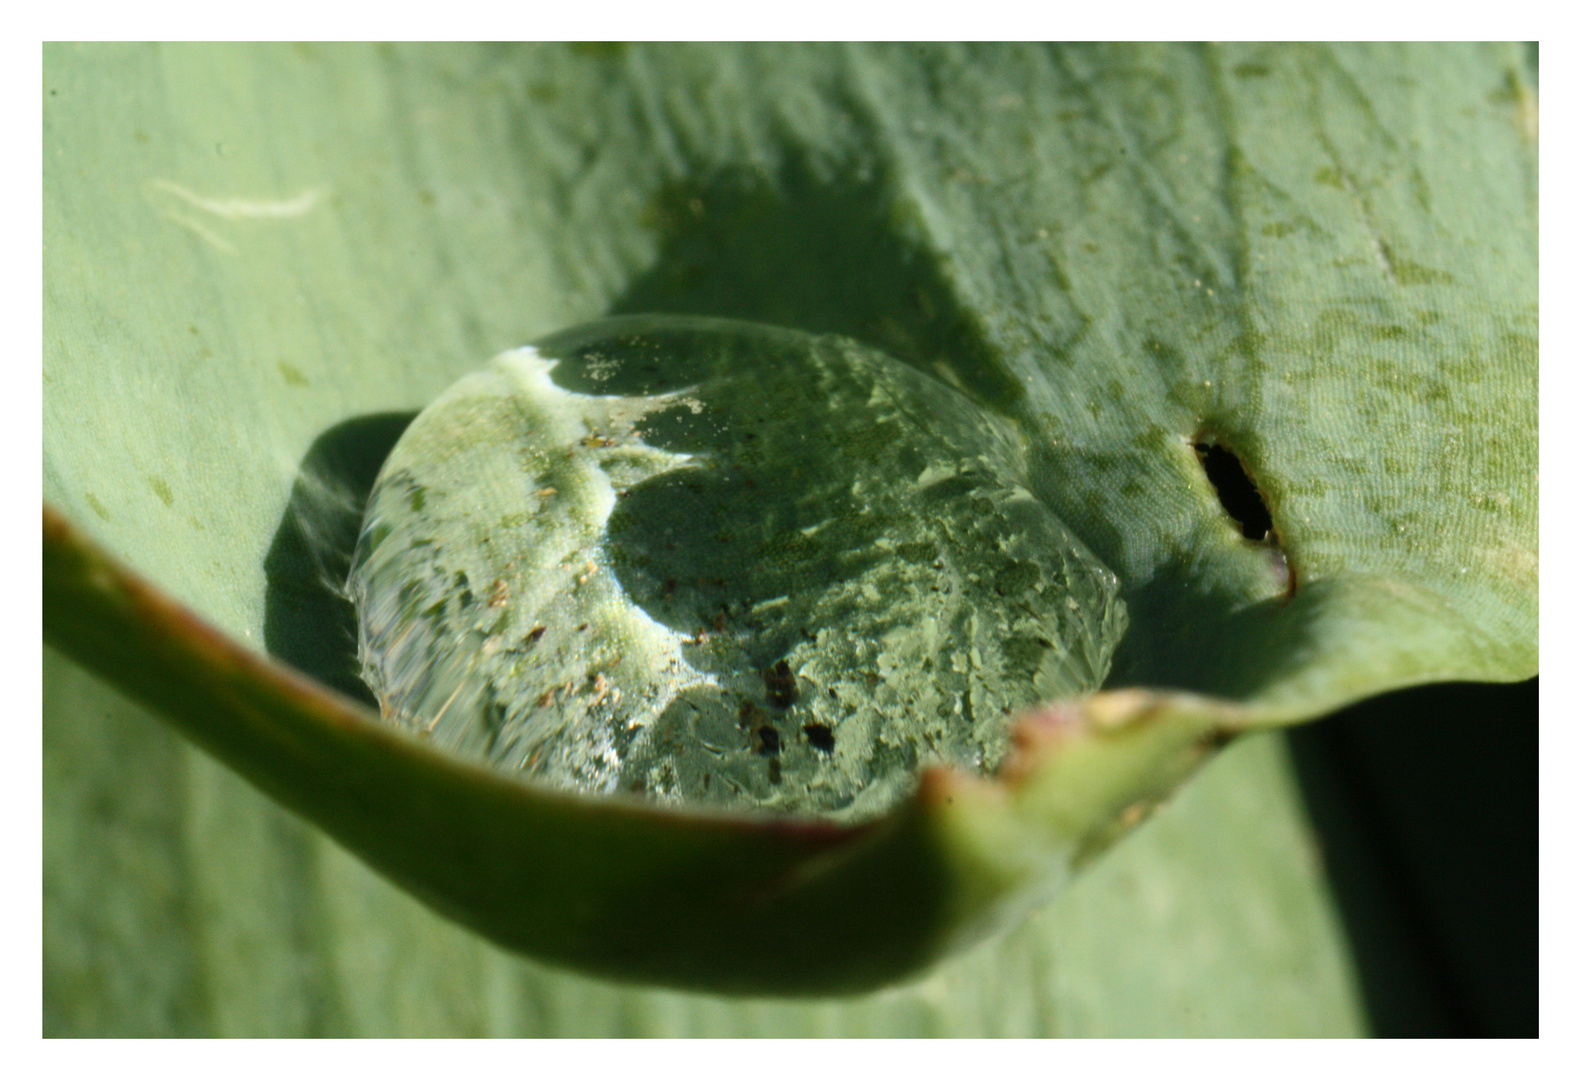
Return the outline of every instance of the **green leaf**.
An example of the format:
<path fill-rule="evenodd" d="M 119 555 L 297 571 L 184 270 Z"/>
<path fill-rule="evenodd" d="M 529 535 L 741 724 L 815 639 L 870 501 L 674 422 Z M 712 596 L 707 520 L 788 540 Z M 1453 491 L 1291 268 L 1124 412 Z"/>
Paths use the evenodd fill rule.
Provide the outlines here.
<path fill-rule="evenodd" d="M 1521 679 L 1536 670 L 1536 97 L 1520 51 L 1496 47 L 736 48 L 319 48 L 60 46 L 45 51 L 45 495 L 77 525 L 57 527 L 45 632 L 71 655 L 159 705 L 189 732 L 398 881 L 500 941 L 619 975 L 734 988 L 825 990 L 890 977 L 1024 911 L 1072 859 L 1097 853 L 1230 730 L 1309 718 L 1387 688 L 1443 678 Z M 101 546 L 240 644 L 303 662 L 308 595 L 265 564 L 287 529 L 324 541 L 334 516 L 287 514 L 294 485 L 322 509 L 356 491 L 348 470 L 299 471 L 329 432 L 418 409 L 494 353 L 598 315 L 647 310 L 735 317 L 854 337 L 954 383 L 1024 434 L 1036 492 L 1119 577 L 1131 621 L 1105 693 L 1027 722 L 1006 777 L 996 785 L 937 773 L 865 857 L 841 834 L 842 866 L 897 898 L 877 906 L 833 876 L 825 922 L 725 925 L 717 953 L 698 952 L 709 907 L 675 941 L 553 952 L 555 922 L 510 925 L 496 896 L 470 905 L 441 852 L 373 835 L 371 813 L 318 786 L 353 744 L 371 765 L 341 783 L 463 785 L 452 815 L 482 814 L 487 791 L 512 804 L 480 836 L 551 819 L 608 843 L 656 829 L 629 863 L 599 856 L 534 902 L 617 901 L 599 875 L 637 883 L 685 846 L 716 871 L 729 851 L 714 822 L 659 822 L 638 808 L 571 806 L 430 760 L 329 696 L 215 637 L 103 559 Z M 717 1031 L 1336 1032 L 1356 1025 L 1349 978 L 1284 770 L 1267 740 L 1238 747 L 1035 919 L 908 988 L 845 1005 L 756 1006 L 605 987 L 508 959 L 432 916 L 140 718 L 74 667 L 52 658 L 46 667 L 46 1026 L 55 1031 Z M 1213 441 L 1236 453 L 1268 504 L 1277 544 L 1246 540 L 1222 509 L 1192 447 Z M 767 874 L 813 834 L 734 827 Z M 729 884 L 716 876 L 627 903 L 640 928 L 662 900 Z M 354 691 L 328 656 L 320 679 Z"/>

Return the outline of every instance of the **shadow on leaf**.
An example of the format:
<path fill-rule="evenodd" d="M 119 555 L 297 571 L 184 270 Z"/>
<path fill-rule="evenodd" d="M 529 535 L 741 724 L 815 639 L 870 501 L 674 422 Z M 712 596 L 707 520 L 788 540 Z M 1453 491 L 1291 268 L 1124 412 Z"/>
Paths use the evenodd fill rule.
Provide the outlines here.
<path fill-rule="evenodd" d="M 384 460 L 416 414 L 388 413 L 358 417 L 338 423 L 316 438 L 302 462 L 287 507 L 264 561 L 266 583 L 264 633 L 268 654 L 348 696 L 377 708 L 373 695 L 361 679 L 356 654 L 357 634 L 354 607 L 342 591 L 361 526 L 365 505 Z"/>
<path fill-rule="evenodd" d="M 611 315 L 660 313 L 744 319 L 816 333 L 838 333 L 876 347 L 920 369 L 948 378 L 1002 413 L 1026 395 L 981 327 L 978 316 L 960 304 L 942 268 L 949 263 L 922 243 L 915 204 L 879 177 L 863 177 L 860 170 L 834 168 L 843 175 L 823 176 L 810 162 L 793 157 L 775 174 L 739 166 L 670 184 L 650 201 L 647 218 L 661 235 L 660 254 L 652 269 L 634 281 L 611 308 Z"/>

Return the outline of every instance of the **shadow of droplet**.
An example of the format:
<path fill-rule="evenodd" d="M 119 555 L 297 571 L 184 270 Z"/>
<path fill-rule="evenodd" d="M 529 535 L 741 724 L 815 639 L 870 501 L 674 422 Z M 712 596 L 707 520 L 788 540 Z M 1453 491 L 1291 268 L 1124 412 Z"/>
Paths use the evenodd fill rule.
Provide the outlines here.
<path fill-rule="evenodd" d="M 1363 702 L 1286 735 L 1305 804 L 1320 846 L 1336 908 L 1346 928 L 1373 1034 L 1378 1037 L 1537 1038 L 1539 1033 L 1539 686 L 1536 678 L 1515 685 L 1451 683 L 1408 688 Z"/>
<path fill-rule="evenodd" d="M 660 313 L 737 318 L 815 333 L 836 333 L 867 343 L 935 376 L 945 373 L 973 396 L 998 411 L 1009 411 L 1027 392 L 989 337 L 981 315 L 962 303 L 938 253 L 926 250 L 918 204 L 883 176 L 817 166 L 794 154 L 775 172 L 738 166 L 671 183 L 649 202 L 645 217 L 660 235 L 660 255 L 652 268 L 633 282 L 611 308 L 611 315 Z"/>
<path fill-rule="evenodd" d="M 303 460 L 285 512 L 264 561 L 266 584 L 264 630 L 265 647 L 270 655 L 346 695 L 370 705 L 377 704 L 360 677 L 356 655 L 356 626 L 353 605 L 341 592 L 360 531 L 365 505 L 383 462 L 416 413 L 386 413 L 353 418 L 332 427 L 316 438 Z"/>

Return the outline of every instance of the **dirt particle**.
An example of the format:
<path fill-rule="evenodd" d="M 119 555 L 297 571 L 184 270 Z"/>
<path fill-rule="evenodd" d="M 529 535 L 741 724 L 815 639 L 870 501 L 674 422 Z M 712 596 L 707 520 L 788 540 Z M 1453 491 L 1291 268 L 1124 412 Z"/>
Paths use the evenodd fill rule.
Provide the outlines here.
<path fill-rule="evenodd" d="M 781 659 L 763 673 L 768 701 L 777 708 L 787 709 L 797 701 L 798 691 L 795 675 L 786 659 Z"/>

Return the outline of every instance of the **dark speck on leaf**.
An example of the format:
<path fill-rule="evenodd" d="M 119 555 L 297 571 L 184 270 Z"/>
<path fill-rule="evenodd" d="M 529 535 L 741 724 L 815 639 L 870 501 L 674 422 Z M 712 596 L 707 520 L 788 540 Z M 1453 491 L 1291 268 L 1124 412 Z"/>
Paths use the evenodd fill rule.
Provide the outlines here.
<path fill-rule="evenodd" d="M 758 753 L 767 756 L 773 756 L 779 753 L 781 744 L 778 730 L 769 725 L 763 725 L 757 729 L 756 733 L 759 740 Z"/>
<path fill-rule="evenodd" d="M 769 701 L 774 706 L 782 709 L 789 708 L 796 701 L 798 692 L 795 676 L 786 660 L 781 659 L 764 672 L 764 680 Z"/>
<path fill-rule="evenodd" d="M 826 725 L 819 723 L 810 723 L 803 726 L 803 731 L 810 745 L 822 752 L 827 754 L 833 752 L 835 741 L 833 731 Z"/>
<path fill-rule="evenodd" d="M 773 759 L 769 762 L 768 769 L 768 776 L 769 782 L 773 785 L 778 785 L 781 781 L 782 773 L 781 764 L 778 759 Z"/>
<path fill-rule="evenodd" d="M 524 643 L 530 646 L 535 644 L 543 637 L 546 632 L 546 627 L 542 625 L 537 625 L 524 637 Z"/>

